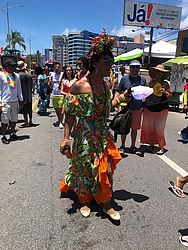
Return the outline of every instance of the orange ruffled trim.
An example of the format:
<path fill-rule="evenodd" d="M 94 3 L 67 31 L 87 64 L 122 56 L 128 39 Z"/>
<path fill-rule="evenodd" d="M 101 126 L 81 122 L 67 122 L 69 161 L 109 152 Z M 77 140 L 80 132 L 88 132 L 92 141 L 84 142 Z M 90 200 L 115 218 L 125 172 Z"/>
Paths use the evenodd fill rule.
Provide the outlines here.
<path fill-rule="evenodd" d="M 111 134 L 108 139 L 107 145 L 101 158 L 99 161 L 98 167 L 99 179 L 100 186 L 97 194 L 93 195 L 87 192 L 83 195 L 83 193 L 81 194 L 77 193 L 79 199 L 81 203 L 89 202 L 93 197 L 96 200 L 97 204 L 102 203 L 104 203 L 110 200 L 112 195 L 111 192 L 111 185 L 107 174 L 108 172 L 108 158 L 112 159 L 111 160 L 111 168 L 112 176 L 116 168 L 117 163 L 122 159 L 121 156 L 114 143 Z M 62 180 L 60 184 L 60 192 L 67 192 L 72 189 Z"/>

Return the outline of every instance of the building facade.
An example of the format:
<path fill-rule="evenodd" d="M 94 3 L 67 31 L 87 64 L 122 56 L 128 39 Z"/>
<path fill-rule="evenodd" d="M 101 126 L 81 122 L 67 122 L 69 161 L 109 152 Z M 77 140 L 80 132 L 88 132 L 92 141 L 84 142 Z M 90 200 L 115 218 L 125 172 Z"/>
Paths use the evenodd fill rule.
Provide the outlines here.
<path fill-rule="evenodd" d="M 75 68 L 76 66 L 77 61 L 80 56 L 87 56 L 87 54 L 91 46 L 93 38 L 94 37 L 98 36 L 98 34 L 85 30 L 81 32 L 69 32 L 68 36 L 64 35 L 52 35 L 52 40 L 53 44 L 52 47 L 53 61 L 57 61 L 61 63 L 62 67 L 68 64 Z M 135 48 L 139 48 L 143 47 L 143 44 L 139 41 L 141 43 L 136 43 L 134 42 L 134 38 L 132 38 L 125 36 L 117 37 L 119 36 L 114 36 L 115 41 L 116 39 L 116 44 L 112 51 L 114 56 L 116 56 L 131 50 Z"/>
<path fill-rule="evenodd" d="M 68 35 L 68 63 L 74 67 L 76 66 L 77 60 L 80 56 L 87 56 L 88 51 L 91 46 L 93 37 L 97 36 L 98 34 L 87 31 L 83 31 L 81 32 L 70 32 Z"/>
<path fill-rule="evenodd" d="M 181 56 L 188 55 L 188 29 L 183 30 L 179 31 L 178 35 L 177 44 L 176 56 Z"/>

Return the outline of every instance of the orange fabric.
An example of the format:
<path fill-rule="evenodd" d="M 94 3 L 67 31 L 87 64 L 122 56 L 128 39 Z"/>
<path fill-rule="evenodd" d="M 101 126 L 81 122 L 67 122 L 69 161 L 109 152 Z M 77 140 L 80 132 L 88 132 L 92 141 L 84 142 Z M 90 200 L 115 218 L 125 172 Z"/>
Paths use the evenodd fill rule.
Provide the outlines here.
<path fill-rule="evenodd" d="M 112 195 L 111 192 L 111 186 L 110 182 L 108 178 L 108 158 L 111 158 L 111 166 L 112 174 L 113 174 L 116 168 L 117 163 L 121 160 L 121 156 L 114 143 L 111 135 L 109 136 L 107 145 L 101 158 L 98 163 L 98 174 L 99 174 L 98 178 L 100 186 L 97 194 L 93 195 L 92 195 L 86 190 L 81 190 L 77 193 L 79 200 L 81 203 L 90 202 L 93 197 L 99 205 L 99 203 L 104 203 L 110 200 Z M 63 179 L 60 184 L 60 192 L 66 192 L 71 189 L 66 183 L 65 183 Z"/>
<path fill-rule="evenodd" d="M 160 149 L 163 149 L 166 144 L 164 132 L 167 118 L 168 114 L 168 110 L 164 110 L 160 112 L 152 112 L 145 108 L 143 114 L 143 119 L 141 131 L 141 135 L 140 142 L 144 144 L 148 144 L 153 145 L 158 144 Z"/>
<path fill-rule="evenodd" d="M 131 126 L 132 130 L 140 130 L 141 126 L 142 109 L 136 109 L 138 110 L 133 110 L 132 113 L 132 119 Z"/>

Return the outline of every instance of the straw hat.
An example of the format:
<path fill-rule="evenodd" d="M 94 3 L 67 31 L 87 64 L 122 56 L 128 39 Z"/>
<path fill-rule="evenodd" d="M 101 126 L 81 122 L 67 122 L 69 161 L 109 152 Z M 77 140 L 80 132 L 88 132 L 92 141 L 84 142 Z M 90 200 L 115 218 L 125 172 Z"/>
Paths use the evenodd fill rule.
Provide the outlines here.
<path fill-rule="evenodd" d="M 27 68 L 27 64 L 25 63 L 23 62 L 25 61 L 18 61 L 17 64 L 17 70 L 20 71 L 28 69 Z"/>
<path fill-rule="evenodd" d="M 165 69 L 164 66 L 165 65 L 159 64 L 155 67 L 151 67 L 149 70 L 149 74 L 151 78 L 155 78 L 155 76 L 157 72 L 161 72 L 165 74 L 167 78 L 168 75 L 169 77 L 170 71 Z"/>

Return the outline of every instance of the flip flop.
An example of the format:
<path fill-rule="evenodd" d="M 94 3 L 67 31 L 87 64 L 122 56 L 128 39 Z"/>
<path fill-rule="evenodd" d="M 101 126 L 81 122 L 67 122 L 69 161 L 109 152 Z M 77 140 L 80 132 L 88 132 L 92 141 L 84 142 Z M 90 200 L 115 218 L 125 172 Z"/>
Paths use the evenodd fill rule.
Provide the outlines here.
<path fill-rule="evenodd" d="M 188 236 L 186 235 L 184 236 L 180 236 L 179 239 L 180 243 L 185 246 L 188 247 Z"/>
<path fill-rule="evenodd" d="M 181 198 L 185 198 L 185 193 L 184 195 L 183 189 L 180 188 L 176 186 L 174 182 L 172 181 L 169 182 L 169 183 L 172 189 L 172 190 L 176 196 L 180 197 Z"/>

